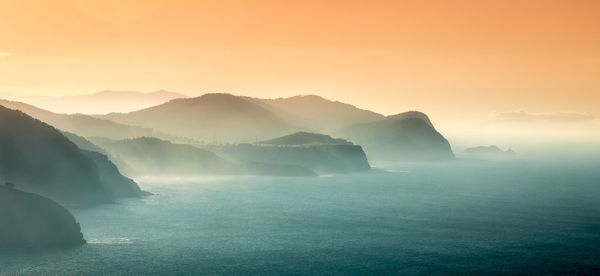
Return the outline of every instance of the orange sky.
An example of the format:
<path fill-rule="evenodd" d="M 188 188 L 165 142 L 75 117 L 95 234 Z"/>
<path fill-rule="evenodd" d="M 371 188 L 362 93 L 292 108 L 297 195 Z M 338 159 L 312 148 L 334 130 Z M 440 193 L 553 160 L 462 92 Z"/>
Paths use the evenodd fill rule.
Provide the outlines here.
<path fill-rule="evenodd" d="M 471 117 L 485 117 L 495 113 L 521 110 L 532 113 L 572 112 L 593 114 L 597 121 L 600 116 L 600 0 L 489 0 L 341 1 L 335 0 L 257 1 L 115 0 L 0 0 L 0 92 L 24 95 L 60 95 L 90 93 L 104 89 L 150 91 L 162 88 L 194 96 L 209 92 L 224 92 L 261 97 L 275 97 L 302 94 L 317 94 L 388 114 L 414 109 L 425 111 L 439 120 L 467 120 Z"/>

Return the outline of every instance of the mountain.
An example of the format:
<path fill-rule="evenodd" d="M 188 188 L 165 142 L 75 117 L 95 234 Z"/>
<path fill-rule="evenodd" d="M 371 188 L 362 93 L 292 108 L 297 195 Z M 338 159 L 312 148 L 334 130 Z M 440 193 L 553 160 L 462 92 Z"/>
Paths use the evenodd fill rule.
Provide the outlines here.
<path fill-rule="evenodd" d="M 274 99 L 262 99 L 236 96 L 228 94 L 207 94 L 196 98 L 176 99 L 158 106 L 134 112 L 109 114 L 102 117 L 119 123 L 155 129 L 159 131 L 214 144 L 262 141 L 267 138 L 281 136 L 294 131 L 315 132 L 310 130 L 321 129 L 323 133 L 347 137 L 363 146 L 369 155 L 377 159 L 416 161 L 453 159 L 454 155 L 448 142 L 433 126 L 426 114 L 419 112 L 408 112 L 386 117 L 382 115 L 347 104 L 332 101 L 313 95 Z M 236 147 L 222 147 L 229 149 Z"/>
<path fill-rule="evenodd" d="M 119 123 L 149 128 L 175 135 L 208 142 L 233 142 L 254 141 L 284 134 L 294 128 L 285 121 L 264 107 L 244 98 L 228 94 L 206 94 L 197 98 L 176 99 L 157 106 L 129 113 L 113 113 L 103 117 Z"/>
<path fill-rule="evenodd" d="M 64 247 L 77 245 L 85 243 L 80 227 L 71 213 L 66 209 L 57 203 L 47 198 L 31 193 L 20 191 L 14 188 L 13 184 L 8 183 L 4 185 L 0 185 L 0 248 L 37 248 Z"/>
<path fill-rule="evenodd" d="M 67 113 L 71 114 L 75 113 L 90 114 L 104 114 L 112 112 L 128 112 L 137 110 L 161 104 L 177 98 L 186 98 L 187 96 L 182 94 L 163 90 L 147 93 L 132 91 L 113 91 L 107 90 L 92 94 L 57 97 L 31 98 L 31 97 L 19 99 L 25 102 L 58 113 Z"/>
<path fill-rule="evenodd" d="M 38 193 L 58 201 L 78 203 L 92 203 L 103 202 L 122 197 L 135 197 L 143 194 L 135 182 L 121 175 L 116 167 L 103 154 L 82 150 L 64 136 L 55 128 L 31 117 L 22 112 L 0 106 L 0 179 L 7 181 L 18 183 L 21 189 Z"/>
<path fill-rule="evenodd" d="M 381 120 L 368 123 L 355 124 L 342 129 L 337 133 L 341 136 L 346 137 L 358 143 L 363 146 L 369 158 L 377 160 L 423 161 L 432 161 L 453 159 L 454 155 L 448 142 L 440 133 L 436 131 L 428 117 L 424 113 L 412 111 L 387 117 Z"/>
<path fill-rule="evenodd" d="M 370 170 L 370 166 L 365 154 L 360 146 L 351 143 L 342 139 L 336 139 L 325 135 L 300 132 L 292 134 L 282 137 L 253 144 L 242 144 L 230 146 L 207 146 L 208 149 L 225 158 L 248 163 L 254 162 L 263 163 L 280 164 L 301 166 L 314 171 L 319 174 L 334 173 L 346 173 Z"/>
<path fill-rule="evenodd" d="M 121 140 L 114 140 L 99 138 L 91 138 L 93 142 L 106 150 L 116 163 L 127 169 L 126 174 L 133 176 L 186 176 L 216 174 L 227 174 L 233 170 L 234 165 L 219 157 L 213 153 L 190 145 L 180 144 L 174 144 L 170 142 L 148 137 L 141 137 L 141 138 Z"/>
<path fill-rule="evenodd" d="M 511 149 L 506 150 L 502 150 L 498 147 L 494 145 L 489 145 L 491 146 L 480 146 L 468 148 L 464 150 L 465 155 L 466 154 L 472 155 L 489 156 L 506 156 L 515 155 L 516 153 Z"/>
<path fill-rule="evenodd" d="M 121 167 L 126 168 L 126 174 L 140 176 L 188 176 L 211 175 L 266 175 L 289 176 L 310 176 L 315 175 L 313 171 L 300 166 L 272 163 L 250 162 L 239 162 L 226 160 L 207 150 L 190 145 L 182 144 L 174 144 L 170 142 L 154 138 L 144 137 L 136 139 L 114 140 L 102 138 L 91 138 L 92 141 L 108 151 L 111 159 Z"/>
<path fill-rule="evenodd" d="M 45 122 L 55 127 L 64 131 L 75 133 L 82 136 L 95 136 L 106 137 L 116 139 L 122 139 L 139 137 L 144 136 L 154 136 L 174 140 L 181 140 L 180 138 L 155 131 L 149 128 L 143 128 L 116 123 L 112 121 L 81 114 L 58 114 L 27 104 L 19 102 L 3 100 L 0 99 L 0 105 L 12 109 L 19 110 L 35 118 Z"/>
<path fill-rule="evenodd" d="M 277 138 L 269 140 L 257 142 L 256 144 L 267 145 L 283 145 L 292 146 L 299 145 L 320 144 L 343 145 L 353 145 L 352 143 L 346 140 L 342 139 L 335 139 L 330 136 L 322 134 L 303 132 L 297 132 L 292 134 Z"/>
<path fill-rule="evenodd" d="M 268 99 L 248 98 L 249 100 L 259 104 L 272 112 L 292 125 L 327 133 L 352 124 L 370 122 L 383 119 L 383 115 L 371 111 L 360 109 L 352 105 L 336 101 L 332 101 L 316 95 L 301 95 L 287 98 Z"/>

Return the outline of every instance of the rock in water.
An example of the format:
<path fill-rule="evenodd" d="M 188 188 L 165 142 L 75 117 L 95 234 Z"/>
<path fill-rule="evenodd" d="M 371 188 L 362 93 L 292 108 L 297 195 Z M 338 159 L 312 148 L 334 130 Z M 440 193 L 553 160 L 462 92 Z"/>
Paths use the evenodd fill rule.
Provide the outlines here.
<path fill-rule="evenodd" d="M 31 193 L 25 192 L 15 189 L 12 184 L 8 183 L 4 185 L 0 185 L 0 248 L 43 248 L 66 247 L 78 245 L 85 243 L 79 225 L 71 213 L 61 205 L 47 198 Z"/>

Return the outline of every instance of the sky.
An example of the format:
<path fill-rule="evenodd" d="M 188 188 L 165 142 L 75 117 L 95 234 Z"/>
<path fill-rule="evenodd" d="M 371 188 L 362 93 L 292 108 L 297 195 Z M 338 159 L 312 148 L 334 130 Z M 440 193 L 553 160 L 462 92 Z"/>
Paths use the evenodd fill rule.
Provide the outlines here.
<path fill-rule="evenodd" d="M 194 96 L 212 92 L 220 92 L 268 98 L 315 94 L 386 114 L 393 114 L 408 110 L 422 110 L 449 128 L 477 121 L 555 122 L 563 126 L 577 124 L 579 128 L 597 127 L 600 111 L 600 0 L 475 0 L 355 1 L 351 0 L 241 1 L 131 0 L 0 0 L 0 94 L 56 96 L 91 93 L 107 89 L 149 91 L 164 89 Z"/>

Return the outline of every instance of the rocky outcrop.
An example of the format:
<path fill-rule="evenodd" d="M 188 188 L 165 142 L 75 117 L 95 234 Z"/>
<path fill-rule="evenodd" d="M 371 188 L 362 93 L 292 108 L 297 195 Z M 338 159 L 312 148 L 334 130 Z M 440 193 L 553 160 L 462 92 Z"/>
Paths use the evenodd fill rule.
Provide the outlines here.
<path fill-rule="evenodd" d="M 498 147 L 494 145 L 489 145 L 491 146 L 480 146 L 468 148 L 464 150 L 465 155 L 466 154 L 472 155 L 487 156 L 511 156 L 516 154 L 512 149 L 504 150 L 502 150 Z"/>

